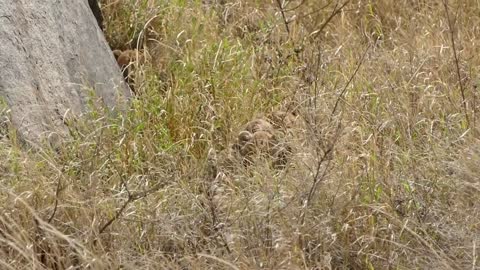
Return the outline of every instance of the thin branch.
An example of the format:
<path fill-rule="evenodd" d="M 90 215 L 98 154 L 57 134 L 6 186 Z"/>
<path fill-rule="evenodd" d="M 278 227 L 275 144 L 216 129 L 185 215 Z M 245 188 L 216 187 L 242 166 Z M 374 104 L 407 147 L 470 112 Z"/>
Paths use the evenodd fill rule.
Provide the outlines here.
<path fill-rule="evenodd" d="M 57 183 L 55 195 L 55 199 L 54 208 L 52 213 L 49 218 L 48 217 L 47 223 L 51 223 L 51 222 L 56 214 L 58 206 L 59 196 L 61 189 L 61 177 L 60 175 Z"/>
<path fill-rule="evenodd" d="M 130 203 L 134 201 L 132 197 L 129 197 L 125 203 L 122 206 L 116 213 L 114 217 L 113 217 L 100 228 L 99 233 L 100 234 L 101 234 L 116 220 L 120 217 L 128 205 Z"/>
<path fill-rule="evenodd" d="M 306 1 L 307 0 L 302 0 L 301 3 L 300 3 L 294 7 L 289 9 L 285 9 L 286 12 L 291 11 L 293 11 L 301 7 Z"/>
<path fill-rule="evenodd" d="M 469 123 L 469 119 L 467 111 L 467 106 L 465 94 L 465 89 L 462 81 L 459 62 L 459 58 L 457 53 L 454 35 L 454 26 L 451 21 L 449 11 L 447 0 L 443 0 L 443 4 L 445 9 L 446 16 L 449 28 L 450 35 L 453 51 L 454 60 L 455 60 L 456 71 L 460 88 L 462 99 L 462 104 L 464 111 L 465 117 L 467 124 L 467 130 L 470 125 Z"/>
<path fill-rule="evenodd" d="M 117 211 L 114 217 L 113 217 L 104 224 L 99 230 L 99 234 L 101 234 L 115 221 L 120 218 L 127 206 L 131 203 L 135 201 L 146 197 L 150 194 L 156 191 L 157 191 L 163 186 L 164 182 L 161 182 L 156 185 L 150 189 L 142 192 L 140 192 L 133 194 L 127 189 L 128 196 L 127 199 L 121 207 Z"/>
<path fill-rule="evenodd" d="M 334 116 L 338 107 L 340 100 L 342 100 L 345 93 L 348 87 L 353 80 L 360 68 L 363 63 L 369 49 L 370 49 L 371 45 L 370 43 L 369 45 L 364 52 L 355 70 L 350 77 L 348 81 L 342 90 L 336 101 L 333 109 L 331 113 L 331 118 Z"/>
<path fill-rule="evenodd" d="M 99 234 L 101 234 L 115 221 L 120 218 L 127 206 L 131 203 L 135 201 L 146 197 L 150 194 L 157 191 L 164 186 L 165 181 L 160 182 L 156 184 L 156 185 L 149 189 L 144 191 L 135 193 L 131 193 L 128 187 L 128 184 L 126 180 L 122 174 L 118 169 L 119 168 L 115 168 L 120 178 L 121 183 L 127 193 L 127 199 L 121 207 L 116 212 L 115 216 L 109 219 L 104 225 L 100 227 L 99 232 Z"/>
<path fill-rule="evenodd" d="M 322 33 L 324 29 L 335 16 L 339 14 L 342 10 L 351 0 L 347 0 L 338 8 L 337 9 L 338 4 L 338 2 L 333 11 L 327 19 L 320 27 L 316 34 L 315 34 L 314 38 L 316 38 Z"/>
<path fill-rule="evenodd" d="M 300 226 L 304 226 L 307 216 L 307 210 L 313 200 L 314 196 L 319 184 L 324 181 L 328 173 L 331 168 L 331 157 L 333 152 L 340 137 L 341 125 L 341 119 L 336 128 L 336 133 L 331 142 L 316 163 L 315 172 L 313 176 L 313 181 L 306 198 L 303 204 L 303 209 L 300 214 L 299 221 Z M 332 111 L 331 116 L 330 122 L 331 122 L 336 112 L 339 105 L 340 100 L 342 100 L 346 90 L 358 72 L 360 68 L 363 63 L 367 53 L 371 46 L 371 43 L 366 49 L 361 58 L 356 68 L 350 77 L 348 81 L 342 90 L 336 101 L 335 105 Z M 300 233 L 298 240 L 299 245 L 303 247 L 304 245 L 304 238 Z M 316 155 L 319 155 L 318 151 Z"/>
<path fill-rule="evenodd" d="M 305 207 L 309 206 L 315 192 L 317 188 L 319 182 L 323 180 L 325 176 L 329 166 L 328 166 L 330 162 L 328 162 L 326 167 L 321 176 L 320 175 L 322 165 L 332 153 L 336 140 L 335 140 L 323 155 L 321 159 L 318 162 L 316 168 L 315 176 L 313 178 L 313 182 L 308 194 L 307 198 L 305 202 Z M 302 219 L 302 224 L 304 223 Z M 305 216 L 304 214 L 303 219 Z"/>
<path fill-rule="evenodd" d="M 290 31 L 286 17 L 283 5 L 282 6 L 281 0 L 278 0 L 276 1 L 281 13 L 284 24 L 287 32 L 290 37 Z"/>
<path fill-rule="evenodd" d="M 293 22 L 293 21 L 307 17 L 319 12 L 323 10 L 329 6 L 334 1 L 329 1 L 328 3 L 323 6 L 319 8 L 309 12 L 300 16 L 297 16 L 289 21 L 289 23 Z M 291 11 L 289 10 L 291 9 L 287 10 L 285 11 Z"/>

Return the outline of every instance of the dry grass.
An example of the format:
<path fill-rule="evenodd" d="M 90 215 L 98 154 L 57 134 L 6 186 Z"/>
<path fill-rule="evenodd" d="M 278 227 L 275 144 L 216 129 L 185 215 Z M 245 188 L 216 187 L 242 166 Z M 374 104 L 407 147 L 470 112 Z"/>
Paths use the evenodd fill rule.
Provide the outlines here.
<path fill-rule="evenodd" d="M 1 164 L 0 269 L 478 269 L 480 265 L 480 145 L 476 75 L 479 71 L 480 7 L 475 0 L 448 1 L 449 25 L 444 5 L 439 1 L 298 1 L 162 1 L 104 0 L 102 4 L 106 20 L 106 35 L 113 49 L 139 48 L 148 56 L 145 63 L 135 68 L 135 89 L 138 94 L 125 114 L 113 118 L 103 109 L 100 101 L 92 98 L 90 110 L 83 118 L 71 120 L 71 139 L 58 151 L 21 151 L 12 131 L 0 143 Z M 293 127 L 279 131 L 281 139 L 292 149 L 286 169 L 274 169 L 269 158 L 259 157 L 246 166 L 232 150 L 238 134 L 250 120 L 271 115 L 278 111 L 291 112 L 297 117 Z M 457 62 L 452 47 L 452 33 L 456 48 Z M 8 131 L 8 120 L 0 126 Z"/>

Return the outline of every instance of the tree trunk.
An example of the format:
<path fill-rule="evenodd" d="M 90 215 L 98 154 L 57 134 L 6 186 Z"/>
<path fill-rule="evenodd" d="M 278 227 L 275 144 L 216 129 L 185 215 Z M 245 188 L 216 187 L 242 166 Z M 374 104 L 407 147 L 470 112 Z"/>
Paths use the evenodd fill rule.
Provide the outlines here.
<path fill-rule="evenodd" d="M 19 135 L 28 142 L 35 144 L 46 138 L 62 138 L 68 134 L 63 118 L 66 112 L 78 115 L 85 111 L 89 95 L 89 89 L 93 89 L 97 96 L 102 98 L 107 107 L 122 106 L 130 94 L 108 45 L 86 0 L 65 1 L 61 0 L 0 0 L 0 98 L 4 100 L 10 109 L 11 120 Z"/>

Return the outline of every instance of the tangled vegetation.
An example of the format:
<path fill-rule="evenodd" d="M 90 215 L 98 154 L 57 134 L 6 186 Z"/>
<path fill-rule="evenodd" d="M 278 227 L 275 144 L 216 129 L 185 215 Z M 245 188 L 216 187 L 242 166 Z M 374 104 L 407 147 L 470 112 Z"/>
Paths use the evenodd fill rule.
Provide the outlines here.
<path fill-rule="evenodd" d="M 480 265 L 480 139 L 477 76 L 480 66 L 480 7 L 477 1 L 318 0 L 270 1 L 238 0 L 187 1 L 183 0 L 102 0 L 106 37 L 113 50 L 139 49 L 143 61 L 133 61 L 129 74 L 135 94 L 127 111 L 113 115 L 92 95 L 89 111 L 81 117 L 68 120 L 71 138 L 57 149 L 25 151 L 9 126 L 7 109 L 2 110 L 4 136 L 0 143 L 0 204 L 0 269 L 478 269 Z M 254 126 L 265 122 L 266 129 Z"/>

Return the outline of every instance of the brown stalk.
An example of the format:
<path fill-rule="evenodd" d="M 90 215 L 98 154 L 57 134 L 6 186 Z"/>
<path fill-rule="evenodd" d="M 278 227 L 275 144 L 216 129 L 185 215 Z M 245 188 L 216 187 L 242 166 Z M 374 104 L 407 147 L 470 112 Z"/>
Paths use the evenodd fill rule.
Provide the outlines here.
<path fill-rule="evenodd" d="M 341 92 L 336 101 L 333 109 L 331 113 L 331 119 L 335 114 L 337 109 L 341 99 L 342 101 L 343 99 L 343 97 L 348 87 L 351 83 L 355 77 L 364 61 L 365 57 L 366 57 L 367 53 L 371 46 L 371 43 L 365 50 L 355 70 L 352 74 L 344 87 Z"/>
<path fill-rule="evenodd" d="M 338 15 L 342 10 L 351 0 L 346 0 L 343 4 L 338 7 L 338 2 L 337 4 L 334 8 L 334 9 L 330 15 L 326 20 L 320 27 L 316 34 L 315 33 L 314 38 L 316 38 L 322 33 L 324 29 L 336 15 Z"/>
<path fill-rule="evenodd" d="M 282 6 L 281 0 L 276 0 L 278 6 L 280 10 L 285 27 L 288 35 L 290 36 L 290 31 L 286 17 L 283 5 Z"/>
<path fill-rule="evenodd" d="M 469 119 L 467 111 L 467 106 L 465 94 L 465 88 L 462 81 L 459 62 L 459 58 L 457 53 L 455 40 L 454 35 L 454 26 L 450 18 L 449 10 L 447 0 L 443 0 L 443 3 L 449 28 L 450 36 L 453 52 L 454 59 L 456 68 L 456 71 L 460 88 L 462 99 L 462 104 L 468 129 L 470 125 Z"/>

